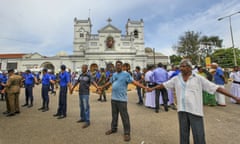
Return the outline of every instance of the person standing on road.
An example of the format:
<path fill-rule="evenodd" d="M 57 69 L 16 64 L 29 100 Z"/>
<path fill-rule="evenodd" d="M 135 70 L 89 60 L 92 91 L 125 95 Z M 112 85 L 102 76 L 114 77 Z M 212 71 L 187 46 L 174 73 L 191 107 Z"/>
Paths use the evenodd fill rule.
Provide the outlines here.
<path fill-rule="evenodd" d="M 230 90 L 232 94 L 238 96 L 236 97 L 240 97 L 240 75 L 239 68 L 238 66 L 234 66 L 233 70 L 230 74 L 230 78 L 233 80 L 231 86 L 231 90 Z M 231 98 L 231 102 L 233 103 L 237 103 L 236 102 L 235 100 Z"/>
<path fill-rule="evenodd" d="M 145 80 L 147 87 L 148 87 L 150 88 L 155 86 L 154 82 L 151 80 L 152 72 L 153 74 L 154 66 L 152 65 L 148 65 L 147 67 L 147 71 L 145 75 Z M 145 105 L 146 107 L 155 108 L 155 91 L 148 92 L 146 91 Z"/>
<path fill-rule="evenodd" d="M 33 95 L 33 91 L 34 83 L 37 83 L 37 81 L 36 77 L 32 74 L 30 70 L 26 70 L 26 72 L 24 76 L 24 80 L 25 92 L 25 104 L 21 106 L 23 107 L 28 106 L 28 108 L 31 108 L 33 105 L 33 99 L 34 101 Z M 29 103 L 30 100 L 30 105 Z"/>
<path fill-rule="evenodd" d="M 43 73 L 41 81 L 42 83 L 41 96 L 42 94 L 42 107 L 37 110 L 42 110 L 42 112 L 45 112 L 49 110 L 49 93 L 48 95 L 50 84 L 53 83 L 54 85 L 54 82 L 51 77 L 47 72 L 47 69 L 43 69 L 42 73 Z"/>
<path fill-rule="evenodd" d="M 213 69 L 216 69 L 214 76 L 214 83 L 218 85 L 223 88 L 224 88 L 225 80 L 224 73 L 221 67 L 219 67 L 217 63 L 212 63 L 211 66 Z M 215 95 L 216 97 L 217 105 L 220 106 L 224 106 L 222 107 L 226 106 L 225 98 L 223 94 L 222 96 L 222 94 L 217 92 Z"/>
<path fill-rule="evenodd" d="M 90 85 L 92 84 L 97 88 L 98 86 L 94 80 L 88 72 L 88 65 L 82 65 L 82 74 L 80 74 L 80 75 L 74 86 L 72 87 L 70 92 L 72 93 L 75 87 L 79 84 L 79 96 L 80 114 L 80 119 L 76 122 L 78 123 L 85 122 L 85 123 L 82 127 L 82 128 L 86 128 L 90 126 L 90 107 L 89 103 Z"/>
<path fill-rule="evenodd" d="M 139 81 L 137 82 L 142 83 L 142 74 L 140 70 L 142 69 L 138 66 L 135 68 L 134 80 Z M 137 86 L 136 86 L 138 98 L 138 100 L 137 104 L 142 105 L 143 104 L 143 100 L 142 96 L 141 87 Z"/>
<path fill-rule="evenodd" d="M 119 112 L 121 117 L 124 129 L 124 141 L 130 141 L 130 124 L 128 112 L 127 107 L 128 96 L 127 95 L 127 88 L 129 83 L 131 83 L 142 88 L 147 88 L 138 82 L 133 79 L 133 78 L 128 72 L 122 71 L 122 67 L 123 63 L 121 61 L 117 61 L 115 67 L 116 65 L 116 71 L 112 76 L 110 79 L 110 81 L 106 83 L 101 87 L 98 89 L 102 90 L 106 87 L 111 85 L 112 83 L 112 97 L 111 104 L 112 114 L 112 118 L 111 129 L 104 134 L 109 135 L 117 132 L 118 126 L 118 118 Z"/>
<path fill-rule="evenodd" d="M 202 91 L 204 90 L 210 93 L 218 92 L 223 94 L 234 99 L 239 103 L 240 102 L 240 98 L 234 96 L 228 92 L 223 88 L 211 82 L 205 78 L 194 73 L 192 73 L 192 65 L 189 59 L 183 59 L 180 63 L 180 67 L 181 73 L 169 80 L 152 88 L 148 89 L 150 91 L 155 89 L 172 88 L 176 88 L 176 96 L 178 101 L 177 106 L 178 104 L 178 115 L 180 130 L 180 144 L 189 144 L 190 128 L 191 126 L 192 131 L 194 144 L 205 144 L 205 136 L 203 118 L 203 104 Z"/>
<path fill-rule="evenodd" d="M 59 98 L 58 108 L 57 113 L 52 116 L 57 117 L 59 118 L 57 119 L 61 119 L 66 118 L 67 114 L 67 91 L 68 91 L 67 89 L 71 90 L 70 78 L 70 74 L 66 71 L 66 67 L 65 65 L 61 65 L 60 70 L 61 68 L 61 72 L 59 74 L 59 83 L 60 87 Z"/>
<path fill-rule="evenodd" d="M 48 70 L 48 74 L 53 82 L 50 83 L 50 90 L 52 95 L 53 93 L 54 97 L 56 95 L 56 91 L 53 89 L 55 89 L 55 85 L 54 87 L 56 79 L 56 75 L 55 75 L 53 70 Z"/>
<path fill-rule="evenodd" d="M 154 81 L 155 85 L 162 84 L 162 83 L 167 81 L 168 79 L 168 74 L 167 72 L 163 67 L 162 63 L 159 63 L 157 68 L 153 70 L 153 73 L 151 77 L 153 78 L 153 83 Z M 168 111 L 168 104 L 167 106 L 168 100 L 168 96 L 167 89 L 163 88 L 164 89 L 156 89 L 155 92 L 155 112 L 158 113 L 159 111 L 160 106 L 159 105 L 159 101 L 160 93 L 161 93 L 164 106 L 164 110 L 167 111 Z"/>
<path fill-rule="evenodd" d="M 11 69 L 9 70 L 8 71 L 8 75 L 9 77 L 5 86 L 5 90 L 7 94 L 9 105 L 10 110 L 9 113 L 6 114 L 7 117 L 12 116 L 16 115 L 14 114 L 19 114 L 20 112 L 19 103 L 19 99 L 20 89 L 22 81 L 22 77 L 18 75 L 16 75 L 15 76 L 14 71 L 15 70 Z"/>
<path fill-rule="evenodd" d="M 104 68 L 102 68 L 100 69 L 101 75 L 98 82 L 96 83 L 100 86 L 101 86 L 106 83 L 106 76 Z M 107 101 L 106 96 L 106 90 L 105 89 L 103 90 L 99 93 L 99 97 L 98 101 L 101 101 L 102 103 L 102 101 L 106 102 Z M 102 99 L 103 96 L 103 100 Z"/>

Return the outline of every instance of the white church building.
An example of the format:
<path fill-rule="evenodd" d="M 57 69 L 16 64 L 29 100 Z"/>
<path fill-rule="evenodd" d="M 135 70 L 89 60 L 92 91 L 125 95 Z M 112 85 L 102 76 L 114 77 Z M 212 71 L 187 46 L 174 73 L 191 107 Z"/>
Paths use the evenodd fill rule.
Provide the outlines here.
<path fill-rule="evenodd" d="M 80 20 L 74 17 L 74 25 L 73 48 L 73 54 L 69 55 L 62 53 L 57 54 L 56 56 L 50 57 L 43 56 L 36 52 L 29 54 L 15 54 L 19 56 L 8 56 L 13 54 L 0 54 L 0 68 L 4 70 L 12 68 L 22 71 L 29 69 L 36 71 L 40 69 L 45 68 L 51 69 L 55 71 L 59 70 L 60 65 L 64 64 L 73 71 L 77 71 L 81 69 L 81 64 L 88 64 L 91 70 L 99 69 L 101 67 L 106 68 L 110 68 L 114 65 L 117 60 L 121 60 L 124 63 L 128 63 L 132 70 L 137 66 L 144 67 L 148 64 L 153 64 L 155 60 L 156 63 L 161 62 L 164 64 L 169 64 L 169 57 L 159 53 L 154 54 L 151 48 L 145 48 L 144 35 L 144 24 L 143 20 L 135 21 L 128 19 L 126 25 L 125 34 L 120 30 L 111 24 L 112 19 L 111 21 L 110 17 L 107 21 L 107 25 L 100 29 L 99 29 L 97 34 L 92 34 L 92 24 L 90 18 L 86 20 Z"/>

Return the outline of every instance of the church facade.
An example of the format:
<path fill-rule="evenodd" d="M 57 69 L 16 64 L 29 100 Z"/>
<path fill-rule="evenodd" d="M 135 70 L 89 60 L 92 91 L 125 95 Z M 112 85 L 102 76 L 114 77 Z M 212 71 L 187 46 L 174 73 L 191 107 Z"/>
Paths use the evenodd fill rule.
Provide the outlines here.
<path fill-rule="evenodd" d="M 122 36 L 122 31 L 117 28 L 111 24 L 111 18 L 108 19 L 108 24 L 104 27 L 98 30 L 98 34 L 92 34 L 91 30 L 92 26 L 90 19 L 84 20 L 78 20 L 76 17 L 74 20 L 74 48 L 72 57 L 77 57 L 77 58 L 73 66 L 79 65 L 86 64 L 90 65 L 91 69 L 94 67 L 106 67 L 115 63 L 115 61 L 120 60 L 124 63 L 128 63 L 132 67 L 138 66 L 145 67 L 147 63 L 147 55 L 145 54 L 144 37 L 144 24 L 143 20 L 135 21 L 128 20 L 126 24 L 126 33 Z"/>
<path fill-rule="evenodd" d="M 11 61 L 16 63 L 14 68 L 22 71 L 28 69 L 36 70 L 43 68 L 47 68 L 55 71 L 59 70 L 60 65 L 64 64 L 73 71 L 79 71 L 84 63 L 85 64 L 89 65 L 91 71 L 102 67 L 105 68 L 109 68 L 113 67 L 116 61 L 120 60 L 124 63 L 128 63 L 133 71 L 136 66 L 144 67 L 148 64 L 153 64 L 156 58 L 156 63 L 161 62 L 167 64 L 169 63 L 168 56 L 165 56 L 159 53 L 153 54 L 150 50 L 146 51 L 144 40 L 144 24 L 143 20 L 135 21 L 128 19 L 126 25 L 125 34 L 120 30 L 111 24 L 111 20 L 110 18 L 107 20 L 108 24 L 102 28 L 98 30 L 97 34 L 92 34 L 92 24 L 90 18 L 84 20 L 80 20 L 74 17 L 74 25 L 73 48 L 73 54 L 69 55 L 62 53 L 52 57 L 46 57 L 39 54 L 37 52 L 32 54 L 27 54 L 21 57 L 7 60 L 0 57 L 0 61 L 1 69 L 5 69 L 9 68 L 7 63 L 2 63 L 5 62 Z"/>

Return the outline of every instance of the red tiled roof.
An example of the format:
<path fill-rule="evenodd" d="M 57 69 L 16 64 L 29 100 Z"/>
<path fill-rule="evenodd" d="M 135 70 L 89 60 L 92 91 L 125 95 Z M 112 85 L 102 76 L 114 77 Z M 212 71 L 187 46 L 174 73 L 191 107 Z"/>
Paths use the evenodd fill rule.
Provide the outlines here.
<path fill-rule="evenodd" d="M 0 54 L 0 58 L 4 59 L 2 58 L 9 58 L 7 59 L 12 58 L 21 58 L 25 55 L 27 54 L 19 53 L 17 54 Z"/>

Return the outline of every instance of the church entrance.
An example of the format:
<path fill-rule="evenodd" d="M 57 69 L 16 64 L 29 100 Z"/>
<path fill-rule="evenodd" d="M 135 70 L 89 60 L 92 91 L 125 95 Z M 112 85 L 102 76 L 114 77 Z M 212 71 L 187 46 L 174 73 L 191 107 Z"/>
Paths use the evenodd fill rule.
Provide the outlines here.
<path fill-rule="evenodd" d="M 54 73 L 55 69 L 55 68 L 53 64 L 49 62 L 46 62 L 42 63 L 40 67 L 43 68 L 47 68 L 45 69 L 52 70 Z"/>

